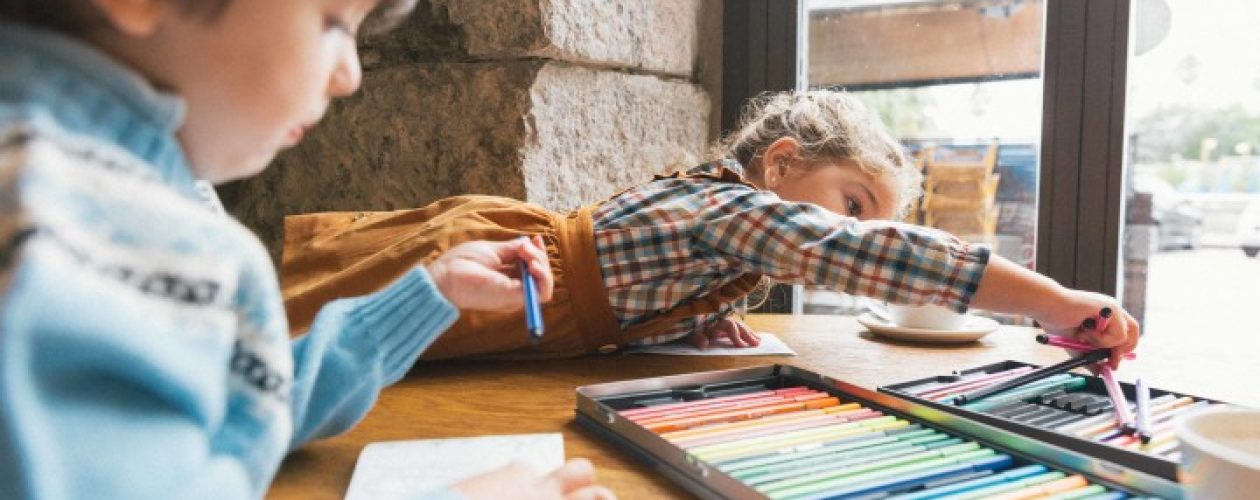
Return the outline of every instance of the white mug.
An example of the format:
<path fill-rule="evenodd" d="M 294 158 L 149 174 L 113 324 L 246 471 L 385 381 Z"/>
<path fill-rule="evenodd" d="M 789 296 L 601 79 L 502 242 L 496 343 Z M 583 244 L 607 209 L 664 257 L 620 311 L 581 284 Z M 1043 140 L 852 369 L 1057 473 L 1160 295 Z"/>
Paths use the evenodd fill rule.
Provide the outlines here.
<path fill-rule="evenodd" d="M 885 305 L 891 321 L 900 327 L 941 330 L 957 330 L 965 324 L 967 316 L 942 306 L 932 305 L 915 306 L 894 304 Z"/>
<path fill-rule="evenodd" d="M 1176 427 L 1176 432 L 1181 444 L 1181 460 L 1178 471 L 1178 477 L 1188 499 L 1210 499 L 1255 498 L 1260 489 L 1260 410 L 1232 408 L 1213 408 L 1187 415 Z"/>

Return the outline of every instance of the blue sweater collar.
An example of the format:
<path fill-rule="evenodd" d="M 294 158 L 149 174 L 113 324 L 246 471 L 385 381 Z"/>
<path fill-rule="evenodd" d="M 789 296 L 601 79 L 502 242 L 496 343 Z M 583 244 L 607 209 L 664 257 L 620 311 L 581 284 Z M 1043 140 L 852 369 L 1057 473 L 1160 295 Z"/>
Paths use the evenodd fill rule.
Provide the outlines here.
<path fill-rule="evenodd" d="M 186 107 L 182 98 L 156 89 L 138 74 L 89 45 L 60 34 L 7 23 L 0 23 L 0 104 L 10 105 L 37 116 L 43 113 L 69 132 L 94 137 L 121 147 L 144 161 L 162 181 L 185 193 L 195 194 L 194 178 L 176 134 L 184 120 Z"/>

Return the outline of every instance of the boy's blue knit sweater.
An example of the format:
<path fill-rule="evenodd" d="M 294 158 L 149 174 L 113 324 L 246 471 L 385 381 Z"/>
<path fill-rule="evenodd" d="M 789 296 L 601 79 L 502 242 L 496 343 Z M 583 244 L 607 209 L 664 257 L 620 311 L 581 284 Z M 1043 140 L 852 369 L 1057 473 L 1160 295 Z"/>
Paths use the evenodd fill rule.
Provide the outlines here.
<path fill-rule="evenodd" d="M 241 224 L 211 207 L 197 186 L 175 135 L 185 112 L 180 98 L 157 91 L 132 72 L 89 47 L 65 37 L 10 25 L 0 25 L 0 498 L 261 498 L 286 453 L 313 439 L 346 431 L 365 415 L 382 387 L 399 379 L 426 346 L 458 316 L 420 267 L 377 294 L 328 304 L 307 335 L 291 343 L 274 269 L 259 241 Z"/>

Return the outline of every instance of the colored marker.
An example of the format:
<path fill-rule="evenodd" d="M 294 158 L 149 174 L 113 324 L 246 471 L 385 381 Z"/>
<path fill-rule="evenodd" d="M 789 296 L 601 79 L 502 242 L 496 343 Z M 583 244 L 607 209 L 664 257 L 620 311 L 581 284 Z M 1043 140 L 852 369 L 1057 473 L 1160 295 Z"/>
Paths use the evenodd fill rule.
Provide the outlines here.
<path fill-rule="evenodd" d="M 1086 486 L 1089 484 L 1081 475 L 1073 475 L 1061 479 L 1027 487 L 1023 489 L 991 497 L 990 500 L 1019 500 L 1047 496 L 1068 491 Z"/>
<path fill-rule="evenodd" d="M 898 476 L 870 480 L 832 490 L 825 491 L 818 495 L 826 498 L 847 497 L 867 497 L 891 494 L 912 489 L 921 485 L 955 476 L 980 472 L 990 473 L 1009 466 L 1013 461 L 1009 455 L 998 455 L 958 464 L 947 464 Z"/>
<path fill-rule="evenodd" d="M 1106 359 L 1111 353 L 1106 349 L 1097 349 L 1075 358 L 1053 365 L 1034 370 L 1018 377 L 1001 382 L 978 390 L 963 394 L 954 397 L 953 403 L 960 406 L 1028 383 L 1071 370 L 1075 368 L 1099 362 Z"/>
<path fill-rule="evenodd" d="M 1136 379 L 1136 408 L 1137 412 L 1136 421 L 1136 428 L 1139 438 L 1143 444 L 1149 443 L 1152 436 L 1150 426 L 1150 396 L 1149 389 L 1141 378 Z"/>
<path fill-rule="evenodd" d="M 742 420 L 748 420 L 767 415 L 792 412 L 807 409 L 823 408 L 840 404 L 837 398 L 832 397 L 799 402 L 791 402 L 765 406 L 760 406 L 730 410 L 725 412 L 673 419 L 660 421 L 642 426 L 657 433 L 691 428 L 709 424 Z"/>
<path fill-rule="evenodd" d="M 942 434 L 935 434 L 914 439 L 897 441 L 840 452 L 813 455 L 802 458 L 794 458 L 728 472 L 731 476 L 746 482 L 765 482 L 778 478 L 771 478 L 771 476 L 818 466 L 836 467 L 845 464 L 850 465 L 868 461 L 890 458 L 962 443 L 961 439 Z M 780 477 L 787 477 L 791 474 L 786 474 Z"/>
<path fill-rule="evenodd" d="M 978 488 L 938 498 L 953 500 L 966 500 L 989 497 L 994 495 L 1021 490 L 1034 485 L 1049 483 L 1066 477 L 1065 473 L 1057 471 L 1052 471 L 1017 480 L 985 487 Z"/>
<path fill-rule="evenodd" d="M 1036 340 L 1040 343 L 1047 345 L 1086 352 L 1096 349 L 1096 347 L 1080 341 L 1063 336 L 1044 334 L 1036 335 Z M 1125 354 L 1121 357 L 1128 360 L 1136 359 L 1136 353 L 1130 352 Z"/>
<path fill-rule="evenodd" d="M 859 413 L 874 412 L 855 403 L 845 403 L 837 406 L 813 410 L 809 410 L 768 416 L 752 420 L 723 423 L 681 431 L 666 432 L 661 434 L 663 438 L 676 442 L 745 429 L 769 425 L 775 425 L 791 423 L 799 421 L 811 421 L 817 419 L 840 418 L 846 418 Z"/>
<path fill-rule="evenodd" d="M 1103 486 L 1099 485 L 1087 485 L 1082 487 L 1049 496 L 1043 497 L 1043 500 L 1072 500 L 1092 497 L 1098 495 L 1106 493 L 1107 489 Z"/>
<path fill-rule="evenodd" d="M 1010 463 L 1010 456 L 1000 455 L 991 449 L 983 448 L 978 450 L 964 451 L 953 455 L 914 462 L 894 465 L 872 463 L 857 467 L 851 467 L 826 473 L 816 474 L 807 477 L 790 479 L 758 486 L 757 490 L 772 498 L 785 498 L 806 495 L 816 495 L 826 492 L 830 497 L 833 490 L 852 487 L 882 479 L 898 479 L 913 473 L 928 471 L 946 466 L 964 465 L 968 466 L 977 465 L 1000 468 Z M 995 465 L 991 459 L 1003 456 L 997 460 Z M 963 472 L 954 469 L 953 473 Z"/>
<path fill-rule="evenodd" d="M 954 455 L 960 453 L 980 449 L 979 444 L 972 442 L 952 444 L 934 449 L 929 449 L 921 446 L 911 450 L 887 450 L 864 457 L 827 462 L 810 466 L 794 466 L 784 469 L 778 469 L 759 474 L 751 474 L 742 479 L 745 483 L 755 486 L 796 477 L 811 476 L 816 473 L 826 472 L 853 467 L 867 466 L 878 463 L 880 468 Z"/>
<path fill-rule="evenodd" d="M 1029 465 L 994 474 L 989 476 L 941 486 L 928 488 L 908 495 L 899 496 L 897 500 L 924 500 L 938 498 L 989 486 L 1013 481 L 1029 477 L 1046 472 L 1047 468 L 1042 465 Z"/>
<path fill-rule="evenodd" d="M 804 394 L 796 394 L 785 396 L 754 399 L 732 402 L 728 404 L 679 409 L 674 411 L 634 418 L 630 418 L 630 420 L 646 427 L 660 422 L 671 421 L 748 409 L 791 403 L 802 403 L 820 400 L 837 400 L 837 405 L 827 405 L 830 406 L 837 406 L 839 401 L 825 392 Z"/>
<path fill-rule="evenodd" d="M 1017 368 L 993 373 L 970 379 L 965 379 L 950 383 L 931 387 L 920 391 L 909 392 L 916 396 L 932 399 L 935 399 L 940 396 L 934 394 L 969 388 L 976 385 L 985 385 L 994 381 L 1015 376 L 1033 370 L 1032 366 L 1022 366 Z"/>
<path fill-rule="evenodd" d="M 1068 390 L 1077 390 L 1082 389 L 1087 385 L 1087 381 L 1082 377 L 1067 375 L 1067 379 L 1047 384 L 1033 385 L 982 401 L 964 404 L 961 408 L 982 412 L 1017 400 L 1034 397 L 1057 389 Z"/>
<path fill-rule="evenodd" d="M 683 439 L 671 440 L 676 446 L 686 449 L 714 444 L 740 439 L 779 434 L 792 431 L 811 429 L 842 423 L 846 423 L 885 416 L 880 412 L 868 409 L 857 410 L 857 411 L 818 416 L 813 418 L 807 419 L 790 420 L 785 422 L 776 422 L 743 428 L 730 429 L 723 432 L 697 436 Z M 747 421 L 753 423 L 759 423 L 762 419 Z"/>
<path fill-rule="evenodd" d="M 531 343 L 538 343 L 543 335 L 544 331 L 542 312 L 536 281 L 530 272 L 529 264 L 524 260 L 520 260 L 519 265 L 524 295 L 525 318 L 527 330 L 530 337 Z M 527 236 L 519 237 L 526 242 L 530 241 Z"/>
<path fill-rule="evenodd" d="M 798 386 L 781 389 L 770 390 L 691 401 L 685 401 L 662 404 L 639 408 L 634 408 L 618 411 L 619 414 L 628 418 L 635 418 L 656 413 L 661 413 L 687 407 L 696 407 L 730 402 L 740 400 L 762 398 L 777 395 L 782 395 L 806 392 L 813 392 L 813 390 L 803 386 Z"/>
<path fill-rule="evenodd" d="M 1116 380 L 1113 372 L 1109 365 L 1099 363 L 1098 368 L 1100 377 L 1103 381 L 1108 395 L 1112 402 L 1113 410 L 1115 414 L 1116 420 L 1121 430 L 1128 432 L 1132 432 L 1134 428 L 1134 424 L 1132 416 L 1129 411 L 1129 406 L 1121 388 Z"/>
<path fill-rule="evenodd" d="M 810 458 L 823 455 L 829 455 L 901 441 L 914 443 L 927 442 L 948 438 L 945 434 L 929 429 L 922 429 L 917 423 L 903 427 L 850 436 L 822 443 L 811 443 L 733 459 L 708 460 L 723 471 L 736 471 L 794 460 Z"/>
<path fill-rule="evenodd" d="M 1083 321 L 1081 327 L 1088 330 L 1105 331 L 1113 314 L 1111 307 L 1103 307 L 1095 317 L 1088 318 Z"/>
<path fill-rule="evenodd" d="M 910 425 L 907 421 L 899 420 L 892 416 L 887 416 L 850 423 L 846 423 L 822 428 L 788 433 L 782 435 L 738 440 L 688 450 L 690 454 L 706 461 L 721 460 L 780 450 L 791 447 L 825 442 L 849 436 Z"/>

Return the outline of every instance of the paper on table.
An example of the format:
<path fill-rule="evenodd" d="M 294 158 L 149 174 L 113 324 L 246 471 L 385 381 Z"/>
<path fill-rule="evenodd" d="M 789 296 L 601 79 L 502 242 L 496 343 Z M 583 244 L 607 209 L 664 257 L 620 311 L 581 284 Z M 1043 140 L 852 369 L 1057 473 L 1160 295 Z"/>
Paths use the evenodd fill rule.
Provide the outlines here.
<path fill-rule="evenodd" d="M 378 442 L 367 445 L 360 454 L 346 495 L 346 500 L 367 500 L 409 498 L 506 465 L 515 460 L 531 465 L 540 473 L 549 472 L 564 464 L 563 436 L 559 433 L 547 433 L 404 441 Z"/>
<path fill-rule="evenodd" d="M 720 355 L 731 356 L 788 355 L 794 356 L 796 353 L 774 334 L 758 332 L 758 336 L 761 341 L 758 346 L 740 348 L 734 347 L 726 340 L 702 350 L 684 341 L 678 341 L 662 344 L 642 346 L 626 349 L 626 353 L 638 354 L 684 355 L 697 356 L 716 356 Z"/>

